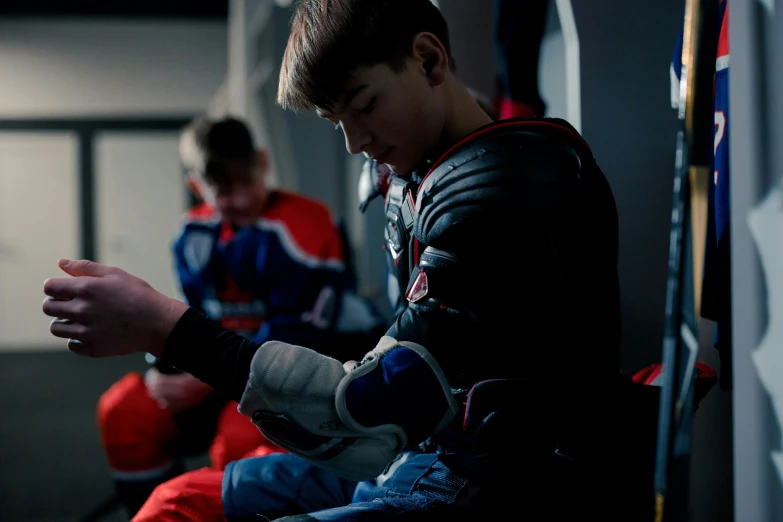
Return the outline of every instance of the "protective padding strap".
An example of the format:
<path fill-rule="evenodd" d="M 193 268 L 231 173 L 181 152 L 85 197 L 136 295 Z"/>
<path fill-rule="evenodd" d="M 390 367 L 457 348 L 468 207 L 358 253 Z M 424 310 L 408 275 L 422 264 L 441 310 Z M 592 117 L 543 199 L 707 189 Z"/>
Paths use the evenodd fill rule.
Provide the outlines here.
<path fill-rule="evenodd" d="M 424 347 L 412 342 L 398 341 L 392 337 L 384 336 L 353 370 L 344 377 L 337 388 L 336 403 L 338 415 L 347 426 L 369 436 L 388 433 L 397 436 L 402 448 L 419 443 L 445 426 L 457 413 L 459 409 L 447 380 L 438 363 Z"/>

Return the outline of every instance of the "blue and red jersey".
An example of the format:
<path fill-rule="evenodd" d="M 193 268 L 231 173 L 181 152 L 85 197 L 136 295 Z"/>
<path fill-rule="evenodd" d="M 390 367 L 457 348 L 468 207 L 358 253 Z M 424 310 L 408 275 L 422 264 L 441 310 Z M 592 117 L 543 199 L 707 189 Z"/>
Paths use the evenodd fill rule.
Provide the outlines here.
<path fill-rule="evenodd" d="M 729 51 L 728 0 L 718 0 L 719 4 L 718 22 L 719 35 L 715 58 L 714 95 L 714 153 L 712 159 L 713 182 L 710 186 L 707 242 L 705 252 L 704 280 L 701 303 L 701 316 L 717 322 L 716 345 L 721 354 L 722 366 L 726 371 L 721 373 L 721 381 L 726 386 L 730 370 L 731 334 L 730 261 L 730 202 L 729 139 Z M 682 65 L 683 30 L 681 28 L 675 48 L 671 66 L 672 94 L 672 107 L 677 108 L 679 101 L 679 87 Z"/>
<path fill-rule="evenodd" d="M 316 332 L 330 329 L 335 321 L 342 292 L 352 284 L 346 269 L 344 244 L 339 230 L 326 206 L 306 197 L 282 191 L 273 191 L 265 209 L 252 226 L 235 228 L 221 217 L 215 208 L 206 204 L 199 205 L 188 212 L 173 244 L 176 269 L 181 289 L 188 304 L 227 328 L 261 343 L 271 339 L 294 343 L 309 342 Z"/>

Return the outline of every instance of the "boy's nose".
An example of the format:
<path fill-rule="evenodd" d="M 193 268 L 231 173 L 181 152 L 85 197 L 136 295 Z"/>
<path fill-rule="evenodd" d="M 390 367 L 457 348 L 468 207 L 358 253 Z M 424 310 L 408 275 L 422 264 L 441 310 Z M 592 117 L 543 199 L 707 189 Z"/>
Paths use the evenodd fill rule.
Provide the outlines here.
<path fill-rule="evenodd" d="M 345 138 L 346 148 L 350 154 L 358 154 L 364 151 L 365 147 L 371 142 L 371 137 L 369 133 L 361 127 L 352 125 L 346 125 L 344 122 L 342 126 Z"/>
<path fill-rule="evenodd" d="M 236 210 L 243 210 L 247 208 L 249 204 L 249 198 L 245 195 L 240 193 L 236 193 L 232 195 L 230 203 L 231 207 Z"/>

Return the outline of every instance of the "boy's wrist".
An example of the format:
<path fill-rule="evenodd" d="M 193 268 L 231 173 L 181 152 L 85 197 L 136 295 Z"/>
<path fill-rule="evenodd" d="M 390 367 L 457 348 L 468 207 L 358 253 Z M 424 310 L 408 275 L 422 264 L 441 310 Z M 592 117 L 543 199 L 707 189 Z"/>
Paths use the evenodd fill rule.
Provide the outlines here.
<path fill-rule="evenodd" d="M 190 306 L 179 300 L 168 297 L 161 294 L 166 299 L 161 302 L 160 311 L 158 315 L 158 319 L 155 323 L 152 334 L 153 338 L 148 351 L 150 353 L 157 358 L 162 359 L 164 349 L 178 323 Z"/>

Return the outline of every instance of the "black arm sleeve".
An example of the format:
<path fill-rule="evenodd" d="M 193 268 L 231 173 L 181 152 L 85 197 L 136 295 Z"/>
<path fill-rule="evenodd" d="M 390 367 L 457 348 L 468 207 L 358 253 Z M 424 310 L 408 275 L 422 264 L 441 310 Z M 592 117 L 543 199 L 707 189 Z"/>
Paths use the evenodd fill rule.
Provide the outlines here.
<path fill-rule="evenodd" d="M 190 307 L 179 320 L 164 346 L 161 359 L 165 362 L 202 380 L 227 397 L 238 402 L 242 398 L 249 375 L 250 363 L 260 345 L 251 341 L 244 337 L 224 328 L 214 321 Z"/>

